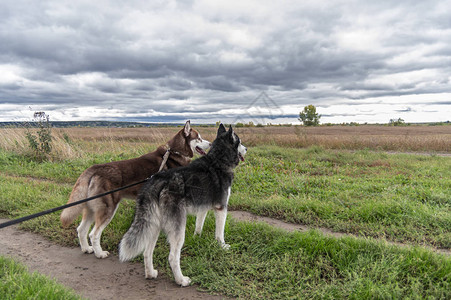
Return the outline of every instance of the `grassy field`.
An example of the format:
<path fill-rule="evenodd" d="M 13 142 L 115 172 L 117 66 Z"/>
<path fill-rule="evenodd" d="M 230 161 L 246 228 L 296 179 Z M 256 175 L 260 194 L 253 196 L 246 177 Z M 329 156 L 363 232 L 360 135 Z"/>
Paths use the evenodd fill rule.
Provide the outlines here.
<path fill-rule="evenodd" d="M 253 148 L 247 163 L 241 166 L 236 175 L 234 190 L 230 202 L 232 208 L 250 211 L 257 214 L 276 218 L 295 223 L 310 225 L 314 227 L 326 227 L 334 230 L 396 241 L 451 248 L 451 161 L 449 157 L 407 155 L 403 154 L 391 155 L 367 151 L 345 152 L 330 151 L 315 147 L 304 150 L 271 146 Z"/>
<path fill-rule="evenodd" d="M 193 237 L 194 219 L 189 218 L 186 242 L 183 250 L 182 269 L 203 289 L 234 297 L 251 298 L 402 298 L 451 298 L 451 258 L 417 246 L 451 249 L 451 158 L 434 155 L 439 152 L 451 152 L 451 126 L 412 126 L 403 128 L 367 126 L 347 127 L 341 126 L 312 128 L 278 127 L 237 129 L 243 142 L 249 149 L 246 161 L 237 168 L 230 204 L 231 209 L 239 209 L 296 223 L 356 234 L 363 238 L 331 238 L 313 230 L 306 233 L 288 233 L 263 225 L 229 221 L 226 228 L 226 241 L 232 245 L 231 251 L 224 251 L 214 243 L 214 217 L 208 216 L 203 237 Z M 144 129 L 100 129 L 73 128 L 55 132 L 55 153 L 46 162 L 31 159 L 20 129 L 0 129 L 0 165 L 2 169 L 0 204 L 0 216 L 14 218 L 64 204 L 76 179 L 83 170 L 92 164 L 134 157 L 151 150 L 171 137 L 178 128 Z M 75 225 L 68 229 L 61 229 L 58 213 L 24 223 L 22 227 L 42 234 L 59 243 L 73 246 L 77 245 Z M 133 218 L 134 201 L 124 201 L 111 225 L 105 230 L 102 243 L 109 252 L 117 253 L 117 245 Z M 167 261 L 168 247 L 162 236 L 155 252 L 157 267 L 171 275 Z M 378 150 L 428 152 L 432 155 L 388 154 Z M 203 137 L 213 141 L 215 128 L 199 128 Z M 383 240 L 407 243 L 415 247 L 401 248 L 388 245 Z"/>

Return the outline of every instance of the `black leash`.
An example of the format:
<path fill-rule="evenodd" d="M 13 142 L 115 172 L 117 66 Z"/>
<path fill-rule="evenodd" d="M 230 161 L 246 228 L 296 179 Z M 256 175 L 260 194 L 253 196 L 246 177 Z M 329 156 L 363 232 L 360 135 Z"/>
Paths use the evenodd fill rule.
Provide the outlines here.
<path fill-rule="evenodd" d="M 122 187 L 118 188 L 114 190 L 103 193 L 84 199 L 51 209 L 27 216 L 6 222 L 0 224 L 0 229 L 3 228 L 19 223 L 38 217 L 44 215 L 60 210 L 73 206 L 104 196 L 122 190 L 141 184 L 149 180 L 152 177 L 150 177 L 141 181 Z"/>

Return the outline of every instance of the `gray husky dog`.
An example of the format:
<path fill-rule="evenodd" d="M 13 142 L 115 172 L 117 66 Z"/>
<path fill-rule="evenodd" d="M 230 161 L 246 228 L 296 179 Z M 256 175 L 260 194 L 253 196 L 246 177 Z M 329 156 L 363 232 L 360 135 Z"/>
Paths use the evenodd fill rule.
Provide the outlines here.
<path fill-rule="evenodd" d="M 180 256 L 185 237 L 185 231 L 187 214 L 197 214 L 195 233 L 200 235 L 207 212 L 211 209 L 215 210 L 216 224 L 215 237 L 224 248 L 229 248 L 224 239 L 224 230 L 226 219 L 228 202 L 230 195 L 234 168 L 242 161 L 247 150 L 243 145 L 231 126 L 228 131 L 221 123 L 216 138 L 208 154 L 193 161 L 190 165 L 155 174 L 145 185 L 138 196 L 134 220 L 131 226 L 122 239 L 119 246 L 119 257 L 121 261 L 127 261 L 144 252 L 145 278 L 156 278 L 159 272 L 153 268 L 153 253 L 155 245 L 161 230 L 165 232 L 170 245 L 169 262 L 177 284 L 184 286 L 189 285 L 191 281 L 189 277 L 183 276 L 180 266 Z"/>

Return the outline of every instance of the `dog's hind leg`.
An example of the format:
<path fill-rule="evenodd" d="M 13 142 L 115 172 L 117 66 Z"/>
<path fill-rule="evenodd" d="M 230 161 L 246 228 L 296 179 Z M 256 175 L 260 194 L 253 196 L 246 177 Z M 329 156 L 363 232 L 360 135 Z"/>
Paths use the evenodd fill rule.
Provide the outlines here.
<path fill-rule="evenodd" d="M 149 279 L 152 278 L 157 278 L 158 274 L 158 272 L 153 266 L 153 253 L 160 231 L 160 230 L 157 226 L 153 226 L 148 234 L 149 243 L 146 246 L 144 253 L 145 276 L 145 278 Z"/>
<path fill-rule="evenodd" d="M 198 212 L 196 218 L 196 224 L 195 233 L 193 234 L 197 235 L 195 234 L 201 235 L 205 219 L 207 215 L 208 211 L 208 209 L 206 209 Z"/>
<path fill-rule="evenodd" d="M 181 250 L 184 243 L 186 222 L 186 214 L 181 221 L 180 226 L 174 228 L 170 228 L 170 230 L 166 231 L 168 239 L 170 246 L 169 261 L 176 283 L 182 286 L 188 286 L 191 282 L 190 278 L 183 275 L 181 271 L 180 264 L 180 260 Z"/>
<path fill-rule="evenodd" d="M 95 225 L 94 227 L 89 235 L 94 253 L 97 258 L 104 258 L 108 257 L 109 253 L 108 251 L 103 251 L 100 244 L 101 235 L 106 226 L 110 223 L 116 212 L 118 207 L 117 203 L 114 208 L 106 208 L 105 211 L 98 210 L 95 218 Z"/>
<path fill-rule="evenodd" d="M 89 228 L 94 221 L 94 215 L 92 211 L 88 208 L 83 209 L 83 215 L 82 220 L 80 224 L 77 228 L 78 236 L 82 252 L 87 253 L 91 253 L 94 251 L 93 247 L 89 245 L 87 237 L 88 237 Z"/>

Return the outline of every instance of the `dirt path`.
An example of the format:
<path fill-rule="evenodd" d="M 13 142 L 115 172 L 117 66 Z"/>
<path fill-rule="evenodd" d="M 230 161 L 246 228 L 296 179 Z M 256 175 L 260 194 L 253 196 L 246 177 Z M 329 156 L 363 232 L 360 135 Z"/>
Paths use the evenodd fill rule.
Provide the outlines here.
<path fill-rule="evenodd" d="M 96 258 L 92 255 L 84 254 L 77 248 L 68 248 L 57 245 L 36 234 L 18 230 L 16 226 L 0 229 L 0 255 L 14 258 L 27 266 L 30 271 L 36 271 L 55 279 L 60 283 L 73 289 L 82 296 L 91 299 L 220 299 L 224 297 L 218 297 L 197 291 L 194 286 L 182 288 L 163 275 L 156 280 L 145 280 L 144 275 L 144 269 L 142 263 L 120 263 L 116 255 L 102 260 Z M 1 223 L 7 221 L 0 219 Z"/>
<path fill-rule="evenodd" d="M 53 278 L 62 284 L 72 288 L 81 295 L 90 299 L 221 299 L 225 297 L 214 296 L 197 291 L 195 287 L 181 288 L 166 276 L 161 276 L 156 280 L 145 280 L 144 275 L 144 269 L 142 263 L 120 263 L 116 255 L 102 260 L 96 258 L 92 255 L 83 254 L 78 248 L 69 248 L 56 245 L 39 235 L 19 230 L 14 226 L 0 229 L 0 255 L 11 257 L 27 265 L 30 271 L 35 271 Z M 267 217 L 263 217 L 241 211 L 229 211 L 229 215 L 238 221 L 261 222 L 289 231 L 305 231 L 312 228 L 303 225 L 287 223 Z M 350 236 L 347 234 L 334 232 L 325 228 L 318 228 L 322 233 L 336 237 Z M 451 256 L 451 251 L 447 249 L 430 249 L 436 252 Z M 388 242 L 386 243 L 406 247 L 410 246 L 399 243 Z M 0 219 L 0 222 L 8 221 Z"/>

